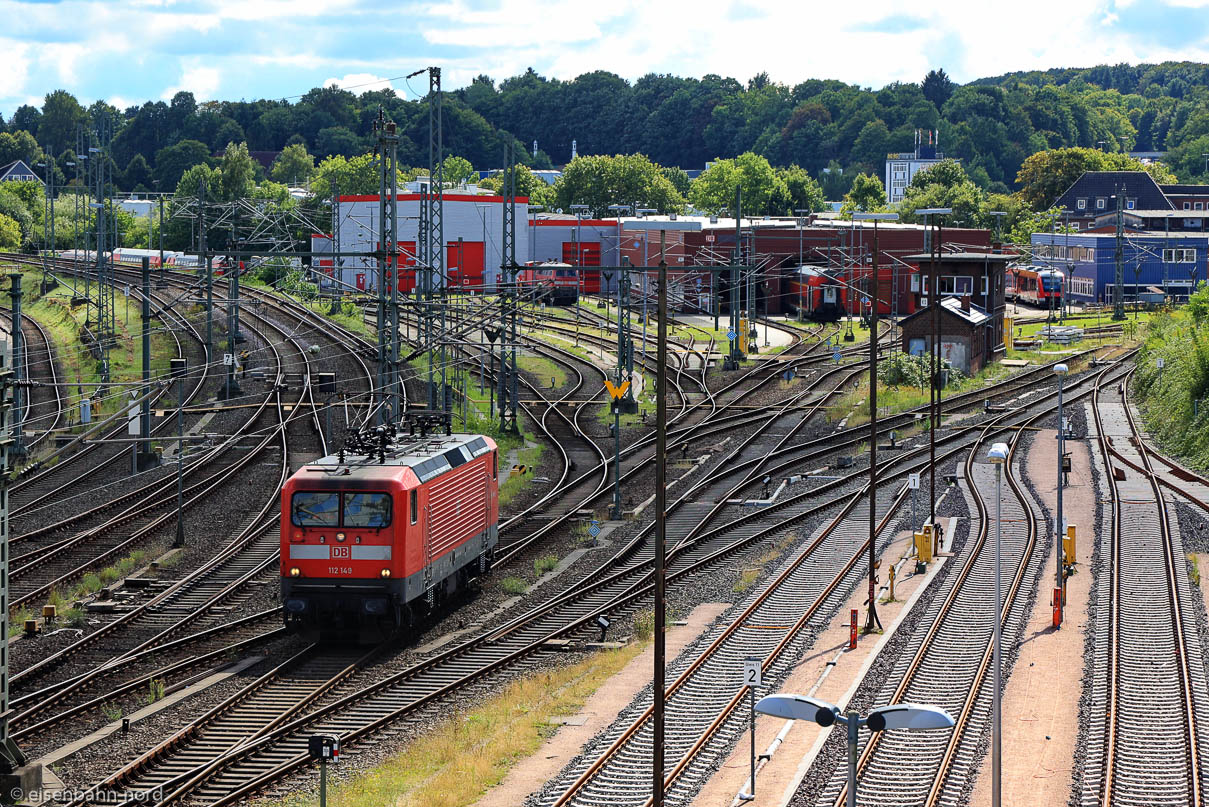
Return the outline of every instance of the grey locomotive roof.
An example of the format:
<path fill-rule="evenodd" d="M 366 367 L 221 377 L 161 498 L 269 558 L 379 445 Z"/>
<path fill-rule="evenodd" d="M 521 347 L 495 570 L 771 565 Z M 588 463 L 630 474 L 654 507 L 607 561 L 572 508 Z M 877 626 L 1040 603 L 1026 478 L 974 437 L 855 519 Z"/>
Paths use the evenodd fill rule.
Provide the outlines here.
<path fill-rule="evenodd" d="M 406 466 L 411 468 L 422 483 L 489 451 L 490 447 L 485 438 L 476 434 L 452 434 L 423 436 L 400 435 L 386 445 L 382 460 L 376 450 L 371 454 L 349 451 L 345 451 L 342 462 L 339 455 L 330 455 L 317 460 L 310 465 L 347 467 L 351 470 Z"/>

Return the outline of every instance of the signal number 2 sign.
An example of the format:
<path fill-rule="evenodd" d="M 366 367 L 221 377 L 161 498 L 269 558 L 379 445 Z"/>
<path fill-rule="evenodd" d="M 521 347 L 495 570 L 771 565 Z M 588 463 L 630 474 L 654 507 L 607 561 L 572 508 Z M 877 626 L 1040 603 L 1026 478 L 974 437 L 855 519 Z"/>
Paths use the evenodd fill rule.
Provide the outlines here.
<path fill-rule="evenodd" d="M 744 659 L 743 676 L 744 674 L 744 685 L 750 687 L 758 687 L 762 686 L 762 658 L 758 657 L 750 656 Z"/>

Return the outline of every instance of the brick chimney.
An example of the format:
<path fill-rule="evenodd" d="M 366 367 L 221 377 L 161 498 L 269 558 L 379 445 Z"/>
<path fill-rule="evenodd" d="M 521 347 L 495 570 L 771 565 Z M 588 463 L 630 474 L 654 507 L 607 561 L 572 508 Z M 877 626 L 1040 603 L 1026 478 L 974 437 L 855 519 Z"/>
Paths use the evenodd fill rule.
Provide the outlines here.
<path fill-rule="evenodd" d="M 960 303 L 961 307 L 961 310 L 968 313 L 970 310 L 971 300 L 970 295 L 966 294 L 962 294 Z"/>

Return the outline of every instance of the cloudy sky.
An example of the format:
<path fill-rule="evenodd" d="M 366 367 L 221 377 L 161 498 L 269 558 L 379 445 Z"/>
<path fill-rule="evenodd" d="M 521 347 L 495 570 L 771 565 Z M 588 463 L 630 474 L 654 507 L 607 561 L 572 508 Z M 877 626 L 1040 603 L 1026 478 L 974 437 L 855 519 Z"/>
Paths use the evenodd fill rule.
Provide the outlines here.
<path fill-rule="evenodd" d="M 7 119 L 20 103 L 38 104 L 51 89 L 66 88 L 87 104 L 100 97 L 122 107 L 189 89 L 201 100 L 296 96 L 321 83 L 374 89 L 388 83 L 409 98 L 422 91 L 422 76 L 409 84 L 399 77 L 431 63 L 444 66 L 446 87 L 462 86 L 480 72 L 502 79 L 532 66 L 543 75 L 567 78 L 598 68 L 632 79 L 651 72 L 698 76 L 712 72 L 745 80 L 761 70 L 789 85 L 811 77 L 833 78 L 876 88 L 893 81 L 918 81 L 931 67 L 942 67 L 959 82 L 1013 70 L 1176 59 L 1209 62 L 1209 0 L 1017 0 L 1011 3 L 965 0 L 835 2 L 831 0 L 480 0 L 377 2 L 373 0 L 0 0 L 0 111 Z"/>

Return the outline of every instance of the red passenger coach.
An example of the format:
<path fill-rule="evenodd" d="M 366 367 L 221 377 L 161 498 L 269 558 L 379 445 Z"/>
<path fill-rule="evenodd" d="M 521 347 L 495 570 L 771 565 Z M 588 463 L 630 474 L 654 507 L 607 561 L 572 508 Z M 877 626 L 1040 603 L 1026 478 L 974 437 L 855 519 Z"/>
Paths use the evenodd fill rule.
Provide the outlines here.
<path fill-rule="evenodd" d="M 496 444 L 486 436 L 466 434 L 391 437 L 385 428 L 353 438 L 351 449 L 304 466 L 287 481 L 281 494 L 281 594 L 287 628 L 313 639 L 375 641 L 406 629 L 416 616 L 435 606 L 489 568 L 498 539 L 498 458 Z"/>
<path fill-rule="evenodd" d="M 801 309 L 804 314 L 813 320 L 821 322 L 834 322 L 840 320 L 844 314 L 848 293 L 847 285 L 837 274 L 837 270 L 828 270 L 813 266 L 802 266 L 795 269 L 789 280 L 784 298 L 784 305 L 795 310 Z"/>

